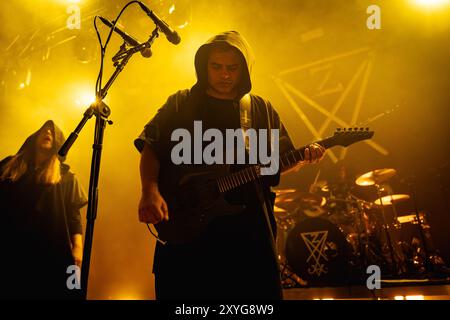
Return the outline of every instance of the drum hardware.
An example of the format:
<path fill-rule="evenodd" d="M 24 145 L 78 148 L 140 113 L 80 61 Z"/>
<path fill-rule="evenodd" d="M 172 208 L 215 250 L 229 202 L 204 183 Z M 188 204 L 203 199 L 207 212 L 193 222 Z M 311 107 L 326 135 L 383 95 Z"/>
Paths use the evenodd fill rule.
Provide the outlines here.
<path fill-rule="evenodd" d="M 422 274 L 427 271 L 425 260 L 424 245 L 423 247 L 420 235 L 417 225 L 418 225 L 416 214 L 409 214 L 407 215 L 398 216 L 398 221 L 401 226 L 399 233 L 399 244 L 406 259 L 405 263 L 408 270 L 412 275 L 417 273 Z M 420 212 L 420 218 L 427 242 L 431 241 L 430 227 L 427 223 L 425 212 Z"/>
<path fill-rule="evenodd" d="M 301 286 L 303 287 L 308 285 L 308 282 L 304 280 L 299 276 L 292 270 L 287 262 L 280 263 L 281 282 L 284 289 L 292 288 L 296 287 Z"/>
<path fill-rule="evenodd" d="M 410 199 L 410 196 L 406 194 L 394 194 L 392 195 L 388 195 L 375 200 L 374 203 L 375 204 L 379 206 L 384 205 L 384 206 L 393 205 L 398 202 Z"/>
<path fill-rule="evenodd" d="M 419 223 L 418 222 L 417 217 L 415 213 L 411 213 L 413 214 L 409 214 L 400 216 L 397 217 L 397 221 L 401 224 L 405 224 L 410 223 L 415 225 Z M 425 214 L 424 212 L 420 212 L 419 214 L 422 225 L 424 229 L 429 229 L 430 227 L 426 222 Z"/>
<path fill-rule="evenodd" d="M 417 202 L 413 185 L 410 180 L 408 184 L 410 188 L 411 196 L 412 194 L 413 204 L 417 221 L 417 225 L 420 236 L 424 251 L 425 257 L 425 268 L 427 272 L 433 272 L 433 266 L 430 262 L 430 257 L 427 243 L 424 234 L 423 226 L 417 204 Z"/>
<path fill-rule="evenodd" d="M 380 185 L 376 184 L 375 185 L 378 195 L 380 201 L 380 205 L 382 216 L 383 226 L 384 226 L 391 258 L 393 269 L 394 274 L 396 274 L 400 273 L 400 267 L 396 258 L 392 242 L 391 234 L 389 230 L 389 226 L 387 225 L 386 220 L 385 206 L 383 200 L 381 196 L 381 189 Z M 395 206 L 394 204 L 392 207 L 394 211 L 394 221 L 396 217 L 397 216 Z"/>
<path fill-rule="evenodd" d="M 298 190 L 297 189 L 291 188 L 289 189 L 275 189 L 273 190 L 275 193 L 277 197 L 281 195 L 287 194 L 294 193 Z"/>
<path fill-rule="evenodd" d="M 380 185 L 391 178 L 396 175 L 396 170 L 394 169 L 390 169 L 387 168 L 383 169 L 379 169 L 368 172 L 360 176 L 356 179 L 355 183 L 360 186 L 365 186 Z"/>
<path fill-rule="evenodd" d="M 350 281 L 363 281 L 367 266 L 373 264 L 379 265 L 388 274 L 394 276 L 409 274 L 422 274 L 434 266 L 434 270 L 443 270 L 442 274 L 450 272 L 439 255 L 433 248 L 431 241 L 430 229 L 424 212 L 417 212 L 417 207 L 414 202 L 415 212 L 408 213 L 398 212 L 397 204 L 409 200 L 415 200 L 413 192 L 406 194 L 395 194 L 386 182 L 397 174 L 396 170 L 387 168 L 370 171 L 358 177 L 354 182 L 360 186 L 375 186 L 377 199 L 372 202 L 360 199 L 352 194 L 349 188 L 340 193 L 333 194 L 333 186 L 324 181 L 315 181 L 308 192 L 300 192 L 295 189 L 282 189 L 277 191 L 275 216 L 280 227 L 279 260 L 282 273 L 282 282 L 284 287 L 344 284 Z M 353 218 L 347 221 L 336 219 L 340 214 Z M 386 210 L 392 210 L 394 218 L 392 223 L 392 214 Z"/>
<path fill-rule="evenodd" d="M 292 288 L 300 286 L 307 286 L 307 282 L 302 279 L 302 278 L 292 271 L 286 260 L 285 252 L 286 240 L 286 236 L 288 232 L 295 224 L 297 220 L 296 218 L 296 214 L 292 214 L 281 208 L 274 206 L 274 211 L 278 229 L 276 241 L 277 255 L 277 259 L 280 266 L 281 283 L 283 288 Z"/>
<path fill-rule="evenodd" d="M 379 169 L 368 172 L 358 177 L 355 182 L 357 185 L 364 186 L 375 186 L 377 193 L 379 202 L 379 206 L 381 210 L 382 224 L 384 228 L 385 233 L 390 254 L 394 274 L 400 274 L 400 269 L 396 259 L 391 236 L 386 220 L 385 205 L 383 201 L 382 192 L 382 188 L 381 183 L 385 182 L 397 174 L 395 169 L 384 168 L 386 169 Z M 394 202 L 392 201 L 394 212 L 394 217 L 396 218 L 396 214 Z"/>
<path fill-rule="evenodd" d="M 398 214 L 396 204 L 403 201 L 410 199 L 410 196 L 406 194 L 392 194 L 394 195 L 389 195 L 379 198 L 374 201 L 374 204 L 378 206 L 391 206 L 393 213 L 394 217 L 393 218 L 393 223 L 395 228 L 399 229 L 401 226 L 398 220 Z"/>
<path fill-rule="evenodd" d="M 357 206 L 361 206 L 365 209 L 370 209 L 375 206 L 373 202 L 366 201 L 362 199 L 356 198 L 355 196 L 351 195 L 351 196 L 353 200 L 337 198 L 330 198 L 327 202 L 333 201 L 338 202 L 343 202 L 351 204 Z"/>
<path fill-rule="evenodd" d="M 324 198 L 312 193 L 296 191 L 291 193 L 282 194 L 278 197 L 277 197 L 275 201 L 275 205 L 279 206 L 279 207 L 288 211 L 294 209 L 299 206 L 322 206 L 324 203 Z"/>
<path fill-rule="evenodd" d="M 318 217 L 324 214 L 326 212 L 323 208 L 326 203 L 326 198 L 316 195 L 312 193 L 295 191 L 295 192 L 281 194 L 275 201 L 275 206 L 282 209 L 292 213 L 298 215 L 299 211 L 308 217 Z"/>
<path fill-rule="evenodd" d="M 356 204 L 359 220 L 359 225 L 356 226 L 359 248 L 359 257 L 361 266 L 366 270 L 369 264 L 368 257 L 369 259 L 369 232 L 368 225 L 365 220 L 364 212 L 364 208 L 368 206 L 366 201 L 359 199 L 351 201 Z M 364 242 L 363 240 L 364 237 Z"/>

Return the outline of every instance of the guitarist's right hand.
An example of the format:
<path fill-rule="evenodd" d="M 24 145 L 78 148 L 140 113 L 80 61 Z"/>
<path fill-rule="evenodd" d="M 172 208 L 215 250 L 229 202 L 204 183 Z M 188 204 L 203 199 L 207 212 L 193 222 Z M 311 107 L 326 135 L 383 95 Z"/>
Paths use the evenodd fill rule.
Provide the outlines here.
<path fill-rule="evenodd" d="M 159 192 L 158 188 L 152 188 L 149 190 L 142 191 L 141 199 L 139 205 L 138 211 L 139 215 L 139 221 L 144 223 L 151 224 L 156 224 L 164 220 L 169 220 L 168 209 L 167 205 L 164 199 Z"/>

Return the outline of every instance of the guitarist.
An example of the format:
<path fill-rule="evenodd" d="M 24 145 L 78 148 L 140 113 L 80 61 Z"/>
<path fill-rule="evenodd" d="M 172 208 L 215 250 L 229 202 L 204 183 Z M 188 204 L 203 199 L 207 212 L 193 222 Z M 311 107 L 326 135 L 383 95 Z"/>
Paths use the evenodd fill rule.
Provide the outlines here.
<path fill-rule="evenodd" d="M 195 58 L 197 82 L 190 90 L 179 91 L 170 97 L 145 127 L 141 135 L 135 141 L 136 148 L 141 152 L 140 169 L 142 192 L 139 208 L 139 221 L 148 224 L 169 223 L 171 216 L 171 204 L 165 194 L 176 188 L 181 177 L 195 166 L 213 169 L 224 168 L 224 164 L 204 165 L 175 165 L 171 159 L 171 151 L 176 143 L 171 140 L 171 133 L 178 128 L 185 128 L 192 133 L 194 120 L 202 121 L 203 129 L 216 128 L 225 134 L 225 129 L 237 129 L 249 124 L 250 117 L 251 128 L 278 129 L 280 154 L 294 148 L 286 130 L 277 113 L 268 101 L 256 95 L 249 95 L 251 88 L 250 72 L 252 63 L 251 50 L 244 38 L 237 32 L 231 31 L 216 35 L 198 49 Z M 197 239 L 189 243 L 179 244 L 157 242 L 154 258 L 155 290 L 157 299 L 282 299 L 279 271 L 272 241 L 274 235 L 267 232 L 276 229 L 272 211 L 263 211 L 263 204 L 256 195 L 256 187 L 249 186 L 231 194 L 230 199 L 246 206 L 243 213 L 219 217 L 211 222 Z M 257 182 L 265 203 L 272 201 L 270 187 L 278 184 L 280 173 L 265 177 Z M 320 145 L 314 144 L 306 148 L 304 161 L 290 169 L 295 170 L 302 164 L 319 162 L 322 158 L 325 150 Z M 243 108 L 244 99 L 248 99 L 247 109 Z"/>

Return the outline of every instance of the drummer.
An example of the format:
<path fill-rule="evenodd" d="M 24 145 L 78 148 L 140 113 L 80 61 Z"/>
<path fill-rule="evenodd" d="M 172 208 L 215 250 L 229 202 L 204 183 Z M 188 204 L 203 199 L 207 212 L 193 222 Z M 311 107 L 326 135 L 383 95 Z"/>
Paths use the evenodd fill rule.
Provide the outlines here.
<path fill-rule="evenodd" d="M 353 181 L 348 178 L 348 171 L 343 161 L 340 161 L 334 165 L 329 174 L 327 174 L 328 178 L 328 181 L 315 179 L 317 180 L 309 187 L 309 192 L 325 197 L 327 200 L 326 208 L 328 211 L 330 221 L 337 224 L 350 224 L 353 220 L 353 216 L 349 213 L 353 210 L 351 203 L 345 201 L 352 201 Z"/>

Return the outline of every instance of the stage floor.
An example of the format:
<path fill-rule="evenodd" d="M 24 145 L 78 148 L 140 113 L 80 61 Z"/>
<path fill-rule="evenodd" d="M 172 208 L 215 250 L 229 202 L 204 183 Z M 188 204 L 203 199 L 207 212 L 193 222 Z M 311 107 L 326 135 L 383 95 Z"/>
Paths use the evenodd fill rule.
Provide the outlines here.
<path fill-rule="evenodd" d="M 283 290 L 285 300 L 323 300 L 327 299 L 332 300 L 450 300 L 450 278 L 445 279 L 434 280 L 430 279 L 407 279 L 385 280 L 381 280 L 381 289 L 370 290 L 364 285 L 329 287 L 292 288 Z"/>

